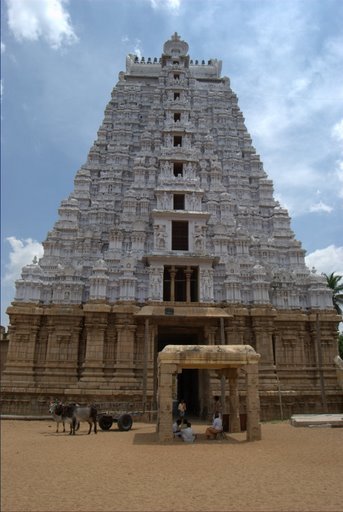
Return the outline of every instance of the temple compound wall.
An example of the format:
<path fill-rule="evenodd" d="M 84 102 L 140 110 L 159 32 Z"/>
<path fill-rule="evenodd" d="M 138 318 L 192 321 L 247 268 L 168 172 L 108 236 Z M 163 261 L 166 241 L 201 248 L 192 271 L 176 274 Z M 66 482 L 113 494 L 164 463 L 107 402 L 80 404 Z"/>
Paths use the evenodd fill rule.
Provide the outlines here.
<path fill-rule="evenodd" d="M 250 308 L 200 304 L 190 306 L 165 303 L 141 306 L 132 304 L 110 305 L 103 302 L 93 302 L 80 307 L 26 305 L 14 304 L 9 309 L 11 320 L 10 343 L 5 370 L 2 375 L 2 413 L 46 414 L 48 398 L 54 395 L 65 401 L 93 402 L 132 411 L 148 412 L 156 411 L 158 386 L 158 355 L 166 345 L 195 344 L 213 346 L 251 345 L 261 357 L 259 364 L 259 390 L 262 420 L 286 418 L 295 413 L 311 413 L 326 410 L 333 413 L 342 411 L 342 393 L 338 385 L 334 358 L 336 354 L 335 336 L 336 316 L 333 311 L 306 312 L 278 311 L 270 307 Z M 191 413 L 206 418 L 210 412 L 213 396 L 221 393 L 220 382 L 208 369 L 184 371 L 176 384 L 174 399 L 186 398 Z M 243 375 L 239 387 L 241 414 L 246 410 L 245 385 Z M 230 413 L 230 399 L 226 396 L 226 410 Z"/>
<path fill-rule="evenodd" d="M 153 59 L 127 55 L 126 70 L 120 72 L 105 109 L 103 121 L 85 162 L 76 173 L 72 193 L 61 201 L 57 219 L 43 243 L 44 255 L 22 269 L 21 277 L 17 281 L 14 301 L 7 310 L 10 321 L 6 364 L 2 374 L 2 411 L 14 413 L 46 413 L 49 396 L 56 396 L 65 401 L 107 403 L 124 410 L 156 411 L 158 387 L 158 356 L 166 345 L 251 346 L 261 356 L 259 367 L 261 419 L 287 417 L 293 413 L 328 411 L 337 412 L 342 410 L 342 392 L 338 386 L 334 361 L 337 354 L 338 324 L 341 319 L 335 312 L 325 278 L 305 266 L 305 251 L 295 237 L 288 212 L 273 198 L 273 186 L 253 145 L 228 76 L 221 76 L 222 63 L 218 60 L 193 61 L 188 54 L 188 44 L 175 33 L 163 46 L 161 57 Z M 213 395 L 218 394 L 218 380 L 209 369 L 188 368 L 178 374 L 174 399 L 185 399 L 192 414 L 207 417 Z M 245 385 L 243 375 L 237 381 L 242 411 L 246 408 Z"/>

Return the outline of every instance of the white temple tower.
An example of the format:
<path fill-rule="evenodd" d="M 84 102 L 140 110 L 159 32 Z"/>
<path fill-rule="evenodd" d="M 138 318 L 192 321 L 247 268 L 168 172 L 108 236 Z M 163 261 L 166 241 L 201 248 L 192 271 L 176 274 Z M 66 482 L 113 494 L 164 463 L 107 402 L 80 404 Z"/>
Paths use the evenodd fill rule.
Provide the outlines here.
<path fill-rule="evenodd" d="M 76 173 L 74 191 L 61 204 L 57 221 L 44 242 L 44 255 L 38 262 L 23 268 L 21 279 L 16 282 L 16 298 L 8 310 L 10 318 L 10 344 L 3 378 L 4 412 L 44 411 L 46 397 L 55 394 L 62 398 L 114 403 L 123 408 L 155 407 L 157 388 L 157 354 L 167 344 L 250 344 L 261 354 L 260 375 L 262 419 L 278 418 L 281 398 L 284 414 L 322 410 L 323 404 L 333 413 L 342 406 L 342 397 L 337 385 L 333 360 L 337 352 L 337 327 L 339 319 L 332 306 L 331 294 L 323 278 L 313 273 L 304 264 L 304 251 L 292 232 L 288 213 L 273 197 L 273 186 L 253 145 L 229 79 L 221 76 L 221 60 L 192 61 L 188 55 L 188 45 L 175 33 L 164 45 L 161 59 L 143 59 L 128 54 L 125 72 L 121 72 L 105 111 L 104 119 L 86 162 Z M 218 390 L 218 382 L 212 372 L 189 370 L 179 375 L 174 398 L 185 397 L 192 413 L 206 415 L 211 398 Z"/>

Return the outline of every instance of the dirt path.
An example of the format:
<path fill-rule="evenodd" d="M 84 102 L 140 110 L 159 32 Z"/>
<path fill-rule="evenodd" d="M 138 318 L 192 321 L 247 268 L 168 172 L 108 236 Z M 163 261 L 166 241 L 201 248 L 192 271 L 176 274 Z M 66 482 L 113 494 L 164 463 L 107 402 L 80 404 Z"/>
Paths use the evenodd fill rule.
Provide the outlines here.
<path fill-rule="evenodd" d="M 155 441 L 154 426 L 137 422 L 131 432 L 120 432 L 113 427 L 110 431 L 86 436 L 88 427 L 84 423 L 76 436 L 55 433 L 55 424 L 47 421 L 17 421 L 3 420 L 1 424 L 1 512 L 42 512 L 177 511 L 291 511 L 322 512 L 343 510 L 343 428 L 295 428 L 286 423 L 262 425 L 262 442 L 245 443 L 245 434 L 230 435 L 228 441 L 199 441 L 190 445 L 180 442 L 162 446 Z M 204 432 L 205 425 L 194 425 L 195 432 Z"/>

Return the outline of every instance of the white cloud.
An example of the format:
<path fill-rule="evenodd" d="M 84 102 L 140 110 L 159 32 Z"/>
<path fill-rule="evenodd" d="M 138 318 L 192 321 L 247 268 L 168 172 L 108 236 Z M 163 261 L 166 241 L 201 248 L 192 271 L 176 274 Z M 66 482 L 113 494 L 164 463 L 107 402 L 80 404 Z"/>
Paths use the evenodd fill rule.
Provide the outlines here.
<path fill-rule="evenodd" d="M 310 80 L 309 77 L 302 77 L 294 80 L 290 85 L 290 89 L 288 93 L 288 98 L 292 98 L 296 97 L 299 93 L 302 93 L 307 90 L 310 84 Z"/>
<path fill-rule="evenodd" d="M 334 209 L 330 206 L 321 201 L 315 204 L 310 207 L 310 212 L 322 212 L 331 213 L 333 210 Z"/>
<path fill-rule="evenodd" d="M 303 8 L 300 2 L 268 2 L 250 11 L 249 22 L 253 36 L 234 43 L 235 59 L 231 65 L 232 69 L 248 68 L 250 74 L 236 72 L 236 76 L 230 71 L 234 90 L 239 94 L 239 102 L 246 118 L 246 125 L 261 156 L 268 174 L 273 179 L 277 192 L 283 196 L 285 202 L 292 206 L 293 214 L 299 215 L 306 212 L 330 209 L 331 205 L 336 205 L 338 196 L 343 197 L 341 157 L 337 166 L 337 146 L 330 135 L 343 142 L 343 121 L 336 123 L 341 117 L 336 118 L 343 103 L 342 66 L 343 39 L 329 32 L 318 45 L 319 30 L 315 13 Z M 313 188 L 319 188 L 326 200 L 313 207 Z"/>
<path fill-rule="evenodd" d="M 150 0 L 151 6 L 155 9 L 162 8 L 166 8 L 171 11 L 175 13 L 177 13 L 181 5 L 181 0 Z"/>
<path fill-rule="evenodd" d="M 342 119 L 333 126 L 332 133 L 333 137 L 343 142 L 343 119 Z"/>
<path fill-rule="evenodd" d="M 4 279 L 4 283 L 10 284 L 14 285 L 15 280 L 19 278 L 21 274 L 22 267 L 31 263 L 35 256 L 39 259 L 43 254 L 43 248 L 42 244 L 30 238 L 21 240 L 13 236 L 5 238 L 11 247 L 11 251 L 9 255 L 9 263 L 7 264 Z"/>
<path fill-rule="evenodd" d="M 130 38 L 126 35 L 121 38 L 121 42 L 125 44 L 126 44 L 129 49 L 129 52 L 135 54 L 140 59 L 142 58 L 143 54 L 142 43 L 140 39 L 134 39 L 134 41 L 130 40 Z"/>
<path fill-rule="evenodd" d="M 142 57 L 142 51 L 141 44 L 141 40 L 137 39 L 136 38 L 133 50 L 134 54 L 138 56 L 139 59 L 143 58 Z"/>
<path fill-rule="evenodd" d="M 306 265 L 311 268 L 314 267 L 321 273 L 329 274 L 333 272 L 343 276 L 343 247 L 336 247 L 335 245 L 331 245 L 323 249 L 316 250 L 305 257 Z"/>
<path fill-rule="evenodd" d="M 339 159 L 336 163 L 336 176 L 338 180 L 340 186 L 338 194 L 340 198 L 343 198 L 343 151 L 342 152 L 341 159 Z M 342 119 L 334 125 L 332 130 L 332 134 L 333 138 L 337 139 L 338 141 L 343 143 L 343 119 Z M 342 148 L 343 149 L 343 145 Z"/>
<path fill-rule="evenodd" d="M 2 41 L 1 43 L 1 54 L 5 52 L 6 47 L 4 43 Z"/>
<path fill-rule="evenodd" d="M 338 180 L 341 187 L 339 193 L 339 197 L 342 198 L 343 198 L 343 160 L 337 163 L 336 175 Z"/>
<path fill-rule="evenodd" d="M 6 0 L 8 8 L 8 25 L 17 40 L 21 41 L 26 40 L 36 41 L 41 38 L 47 41 L 50 46 L 55 49 L 59 48 L 64 44 L 72 44 L 78 40 L 70 20 L 70 16 L 63 4 L 67 3 L 67 0 Z"/>

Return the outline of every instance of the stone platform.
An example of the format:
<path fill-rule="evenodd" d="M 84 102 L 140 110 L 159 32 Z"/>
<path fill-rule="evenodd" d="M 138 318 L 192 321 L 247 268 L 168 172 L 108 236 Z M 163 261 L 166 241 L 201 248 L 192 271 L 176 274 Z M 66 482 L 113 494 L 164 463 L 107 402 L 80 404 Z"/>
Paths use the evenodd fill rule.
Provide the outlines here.
<path fill-rule="evenodd" d="M 341 414 L 313 414 L 297 415 L 293 415 L 290 419 L 290 425 L 297 427 L 315 427 L 319 426 L 336 427 L 343 427 L 343 413 Z"/>

